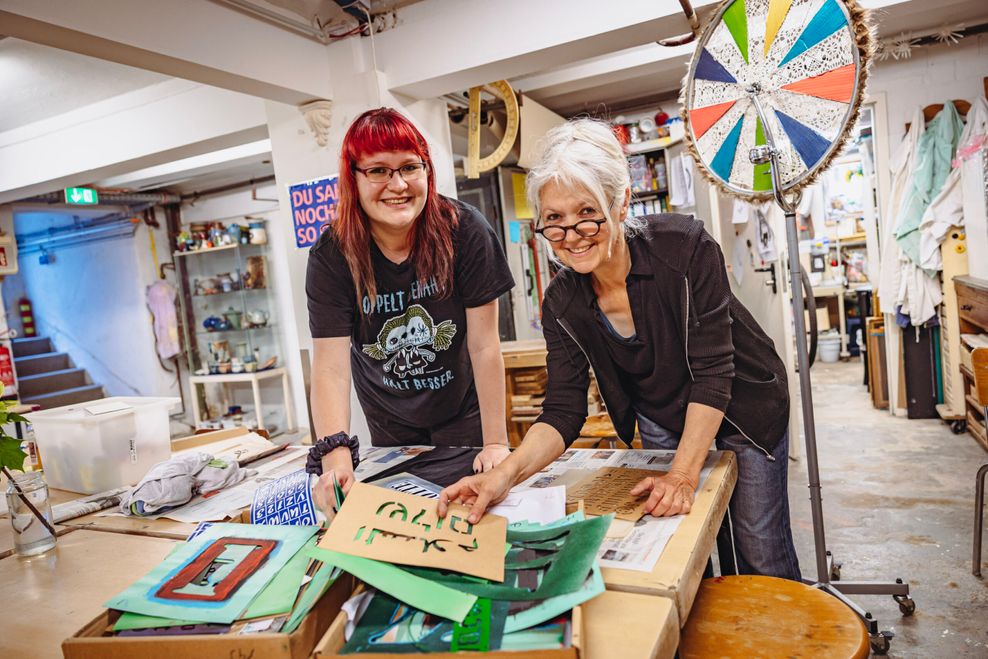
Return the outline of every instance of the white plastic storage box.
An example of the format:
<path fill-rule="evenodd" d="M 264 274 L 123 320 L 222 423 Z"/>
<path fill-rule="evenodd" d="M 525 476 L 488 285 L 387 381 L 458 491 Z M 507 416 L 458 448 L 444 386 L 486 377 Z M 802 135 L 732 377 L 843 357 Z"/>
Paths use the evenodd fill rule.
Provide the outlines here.
<path fill-rule="evenodd" d="M 91 494 L 119 487 L 135 485 L 155 463 L 170 459 L 171 455 L 168 411 L 181 401 L 177 397 L 112 397 L 85 403 L 29 413 L 25 416 L 33 426 L 46 480 L 50 487 L 81 493 Z"/>

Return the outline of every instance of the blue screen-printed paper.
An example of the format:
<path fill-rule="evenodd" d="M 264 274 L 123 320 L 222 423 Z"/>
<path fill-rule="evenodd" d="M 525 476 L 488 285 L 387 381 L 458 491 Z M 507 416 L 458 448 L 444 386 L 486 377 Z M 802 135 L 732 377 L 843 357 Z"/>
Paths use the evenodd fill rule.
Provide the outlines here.
<path fill-rule="evenodd" d="M 318 530 L 315 526 L 276 526 L 233 524 L 214 524 L 193 540 L 181 545 L 150 572 L 121 593 L 103 604 L 108 608 L 155 616 L 200 622 L 230 623 L 239 618 L 255 598 Z"/>
<path fill-rule="evenodd" d="M 273 525 L 318 525 L 309 476 L 304 470 L 300 470 L 260 486 L 255 493 L 250 511 L 252 524 Z"/>

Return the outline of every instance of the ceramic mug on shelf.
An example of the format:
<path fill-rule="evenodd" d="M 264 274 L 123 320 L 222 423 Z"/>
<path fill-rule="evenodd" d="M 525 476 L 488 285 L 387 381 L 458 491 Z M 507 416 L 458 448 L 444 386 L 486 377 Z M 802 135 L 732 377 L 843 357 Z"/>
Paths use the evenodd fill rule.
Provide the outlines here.
<path fill-rule="evenodd" d="M 247 310 L 247 321 L 249 326 L 254 327 L 265 327 L 269 319 L 269 315 L 265 310 L 258 309 Z"/>
<path fill-rule="evenodd" d="M 223 314 L 224 318 L 228 321 L 231 329 L 238 330 L 242 328 L 241 319 L 242 321 L 242 312 L 230 306 Z"/>
<path fill-rule="evenodd" d="M 253 220 L 249 222 L 250 236 L 250 243 L 256 245 L 266 244 L 267 240 L 265 225 L 264 220 Z"/>

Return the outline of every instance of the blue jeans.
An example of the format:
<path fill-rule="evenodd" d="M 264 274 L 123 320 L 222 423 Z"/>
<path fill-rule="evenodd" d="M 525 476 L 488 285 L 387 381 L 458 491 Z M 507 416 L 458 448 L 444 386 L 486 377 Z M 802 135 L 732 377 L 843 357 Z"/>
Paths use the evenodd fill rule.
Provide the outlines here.
<path fill-rule="evenodd" d="M 722 574 L 754 574 L 800 580 L 801 575 L 791 533 L 787 483 L 789 437 L 788 430 L 772 453 L 773 460 L 740 433 L 716 439 L 717 449 L 733 451 L 737 455 L 738 479 L 717 542 Z M 638 426 L 644 448 L 673 450 L 678 447 L 680 436 L 638 414 Z"/>

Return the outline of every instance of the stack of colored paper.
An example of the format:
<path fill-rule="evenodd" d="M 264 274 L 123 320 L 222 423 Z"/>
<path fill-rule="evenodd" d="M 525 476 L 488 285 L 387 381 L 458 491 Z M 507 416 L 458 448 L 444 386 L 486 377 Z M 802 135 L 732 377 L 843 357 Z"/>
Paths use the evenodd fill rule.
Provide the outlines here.
<path fill-rule="evenodd" d="M 332 566 L 312 561 L 307 550 L 315 546 L 315 536 L 319 526 L 270 526 L 239 524 L 211 524 L 174 549 L 158 566 L 119 595 L 106 602 L 105 607 L 123 612 L 111 630 L 120 635 L 172 635 L 233 632 L 244 633 L 264 631 L 291 633 L 340 573 Z"/>

